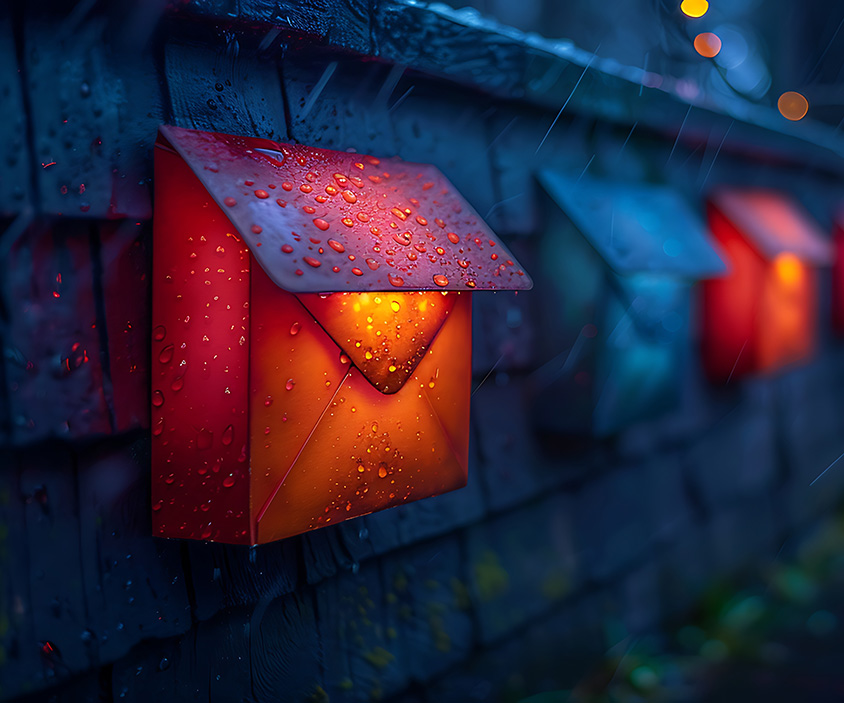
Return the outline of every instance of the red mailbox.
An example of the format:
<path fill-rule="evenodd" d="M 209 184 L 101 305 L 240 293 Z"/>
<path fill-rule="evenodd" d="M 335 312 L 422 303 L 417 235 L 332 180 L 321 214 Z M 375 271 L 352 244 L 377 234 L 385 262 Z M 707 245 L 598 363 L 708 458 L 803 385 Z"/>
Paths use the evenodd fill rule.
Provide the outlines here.
<path fill-rule="evenodd" d="M 714 194 L 709 203 L 709 221 L 712 233 L 719 244 L 730 269 L 726 277 L 705 281 L 703 288 L 703 356 L 707 371 L 713 380 L 724 381 L 751 372 L 769 372 L 810 357 L 815 349 L 817 308 L 817 268 L 831 262 L 831 248 L 810 216 L 784 194 L 765 190 L 723 190 Z"/>
<path fill-rule="evenodd" d="M 844 210 L 840 209 L 835 215 L 833 229 L 834 262 L 832 272 L 832 293 L 831 308 L 833 328 L 838 335 L 844 335 Z"/>
<path fill-rule="evenodd" d="M 482 220 L 434 167 L 259 139 L 162 127 L 156 146 L 153 275 L 152 504 L 154 535 L 249 544 L 269 542 L 366 513 L 463 487 L 467 479 L 469 396 L 471 376 L 471 291 L 530 288 L 531 280 Z"/>

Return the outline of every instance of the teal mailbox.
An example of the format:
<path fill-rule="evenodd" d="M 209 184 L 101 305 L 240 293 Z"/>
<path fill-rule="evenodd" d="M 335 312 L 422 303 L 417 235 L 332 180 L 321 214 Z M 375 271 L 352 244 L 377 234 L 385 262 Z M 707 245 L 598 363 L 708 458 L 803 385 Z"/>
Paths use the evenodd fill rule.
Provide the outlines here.
<path fill-rule="evenodd" d="M 577 181 L 547 170 L 538 175 L 545 194 L 545 221 L 539 256 L 541 285 L 553 298 L 543 304 L 541 351 L 544 363 L 533 375 L 538 423 L 546 431 L 609 436 L 639 419 L 650 418 L 677 407 L 692 348 L 691 320 L 693 283 L 723 274 L 727 268 L 709 242 L 702 220 L 681 195 L 666 186 L 581 179 Z"/>

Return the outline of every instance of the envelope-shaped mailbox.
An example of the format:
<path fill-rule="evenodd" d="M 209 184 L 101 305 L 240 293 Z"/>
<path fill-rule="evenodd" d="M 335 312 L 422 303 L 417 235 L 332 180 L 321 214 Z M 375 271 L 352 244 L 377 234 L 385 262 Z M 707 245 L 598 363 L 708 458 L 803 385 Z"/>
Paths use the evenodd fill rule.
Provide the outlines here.
<path fill-rule="evenodd" d="M 467 481 L 469 394 L 471 378 L 471 290 L 529 289 L 531 281 L 502 244 L 435 167 L 257 139 L 162 127 L 156 146 L 153 274 L 152 499 L 154 535 L 251 544 L 268 542 L 381 509 L 462 487 Z"/>
<path fill-rule="evenodd" d="M 810 357 L 815 349 L 817 308 L 817 267 L 831 262 L 831 247 L 809 215 L 784 194 L 766 190 L 721 190 L 712 195 L 708 209 L 711 233 L 725 253 L 730 270 L 726 277 L 706 282 L 703 288 L 703 321 L 702 342 L 705 367 L 711 378 L 720 382 L 752 372 L 771 371 Z"/>
<path fill-rule="evenodd" d="M 678 405 L 682 376 L 691 348 L 689 320 L 692 283 L 699 279 L 723 272 L 724 264 L 707 240 L 702 222 L 676 192 L 658 185 L 608 182 L 583 178 L 575 182 L 553 172 L 542 172 L 539 179 L 546 193 L 545 231 L 540 259 L 546 284 L 555 292 L 554 305 L 546 306 L 544 366 L 534 375 L 538 392 L 538 420 L 548 431 L 589 432 L 602 437 L 613 433 L 637 419 L 651 417 Z"/>

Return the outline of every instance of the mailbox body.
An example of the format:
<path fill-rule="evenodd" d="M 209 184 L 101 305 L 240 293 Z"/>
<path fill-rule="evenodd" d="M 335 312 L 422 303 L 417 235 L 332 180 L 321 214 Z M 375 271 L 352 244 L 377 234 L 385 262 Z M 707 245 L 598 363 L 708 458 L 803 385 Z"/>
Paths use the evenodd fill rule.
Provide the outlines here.
<path fill-rule="evenodd" d="M 702 323 L 702 353 L 707 374 L 714 381 L 721 383 L 752 373 L 769 373 L 811 357 L 815 351 L 817 332 L 817 266 L 829 263 L 830 249 L 809 216 L 783 195 L 769 191 L 724 191 L 715 194 L 708 205 L 709 229 L 728 261 L 729 271 L 726 277 L 705 281 L 703 288 Z"/>
<path fill-rule="evenodd" d="M 153 282 L 152 497 L 154 535 L 247 544 L 264 543 L 463 486 L 467 479 L 471 369 L 471 290 L 434 290 L 392 285 L 390 290 L 367 290 L 364 276 L 358 290 L 291 292 L 276 284 L 255 252 L 266 242 L 248 242 L 219 201 L 196 175 L 197 163 L 190 163 L 171 146 L 186 131 L 170 132 L 156 150 L 156 193 Z M 325 246 L 319 227 L 306 238 L 295 232 L 293 243 L 330 263 L 348 255 Z M 275 205 L 285 217 L 311 205 Z M 277 226 L 290 228 L 289 218 Z"/>
<path fill-rule="evenodd" d="M 546 286 L 554 292 L 555 305 L 547 306 L 543 353 L 547 363 L 535 377 L 540 408 L 536 420 L 548 431 L 609 436 L 638 420 L 655 417 L 678 406 L 692 350 L 690 327 L 693 284 L 700 277 L 721 273 L 723 264 L 704 238 L 702 226 L 678 195 L 658 186 L 584 180 L 573 182 L 547 171 L 540 178 L 546 192 L 546 224 L 540 259 Z"/>

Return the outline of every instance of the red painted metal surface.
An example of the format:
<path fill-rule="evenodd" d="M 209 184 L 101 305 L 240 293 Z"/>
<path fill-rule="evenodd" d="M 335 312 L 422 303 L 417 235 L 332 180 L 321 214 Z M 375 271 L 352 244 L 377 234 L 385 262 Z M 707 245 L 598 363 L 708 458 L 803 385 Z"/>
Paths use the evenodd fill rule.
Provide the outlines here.
<path fill-rule="evenodd" d="M 471 367 L 471 290 L 529 287 L 530 279 L 435 168 L 321 150 L 166 128 L 156 150 L 156 205 L 154 235 L 152 376 L 153 522 L 155 535 L 240 543 L 263 543 L 464 486 L 467 480 Z M 347 216 L 356 220 L 350 228 L 342 222 Z"/>
<path fill-rule="evenodd" d="M 290 292 L 417 290 L 527 290 L 533 284 L 513 256 L 440 172 L 433 166 L 278 142 L 164 126 L 158 140 L 174 149 L 186 162 L 237 229 L 262 267 L 276 284 Z"/>

